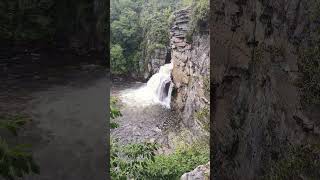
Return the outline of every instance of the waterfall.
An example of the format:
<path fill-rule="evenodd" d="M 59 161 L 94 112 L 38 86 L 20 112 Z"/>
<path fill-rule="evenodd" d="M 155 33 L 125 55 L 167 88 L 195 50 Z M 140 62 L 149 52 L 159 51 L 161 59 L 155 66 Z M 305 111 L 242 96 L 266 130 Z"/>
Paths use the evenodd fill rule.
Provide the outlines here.
<path fill-rule="evenodd" d="M 173 64 L 171 62 L 170 64 L 166 64 L 160 67 L 160 68 L 159 72 L 155 74 L 151 77 L 147 83 L 147 89 L 152 92 L 150 93 L 153 95 L 153 99 L 154 101 L 163 105 L 167 107 L 168 108 L 170 108 L 171 94 L 173 86 L 173 84 L 171 80 L 171 73 L 173 68 Z"/>
<path fill-rule="evenodd" d="M 153 104 L 160 104 L 166 107 L 166 108 L 170 108 L 171 95 L 173 87 L 173 84 L 171 78 L 171 73 L 173 68 L 173 64 L 171 62 L 170 64 L 166 64 L 160 67 L 159 72 L 153 75 L 149 80 L 146 85 L 134 90 L 128 90 L 122 93 L 122 101 L 123 101 L 127 104 L 133 106 L 145 106 Z"/>

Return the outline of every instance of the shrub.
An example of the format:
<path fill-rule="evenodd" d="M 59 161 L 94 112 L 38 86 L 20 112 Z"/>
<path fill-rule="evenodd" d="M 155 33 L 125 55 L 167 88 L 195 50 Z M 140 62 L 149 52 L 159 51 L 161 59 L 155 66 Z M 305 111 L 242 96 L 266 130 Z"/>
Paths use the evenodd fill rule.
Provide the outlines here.
<path fill-rule="evenodd" d="M 114 97 L 109 98 L 111 99 L 110 102 L 110 117 L 112 120 L 123 115 L 121 113 L 120 111 L 117 107 L 118 99 Z M 117 123 L 113 121 L 110 122 L 111 129 L 117 128 L 119 127 L 118 123 Z"/>
<path fill-rule="evenodd" d="M 199 111 L 198 110 L 195 114 L 196 119 L 199 120 L 202 125 L 205 131 L 206 130 L 208 133 L 210 130 L 210 115 L 209 108 L 207 107 L 203 107 L 205 108 L 201 108 Z"/>
<path fill-rule="evenodd" d="M 155 161 L 148 161 L 147 165 L 143 172 L 145 179 L 161 179 L 172 180 L 179 179 L 183 174 L 192 170 L 199 165 L 207 163 L 209 160 L 209 153 L 208 149 L 196 145 L 189 148 L 183 148 L 177 149 L 174 153 L 167 155 L 163 155 L 165 154 L 155 156 Z"/>
<path fill-rule="evenodd" d="M 35 173 L 39 173 L 39 168 L 34 161 L 31 153 L 28 149 L 30 145 L 23 145 L 25 144 L 18 145 L 11 147 L 4 138 L 0 137 L 0 176 L 6 179 L 12 180 L 17 177 L 21 178 L 26 174 Z M 17 132 L 21 126 L 23 126 L 29 119 L 25 117 L 20 115 L 16 115 L 12 116 L 0 116 L 0 128 L 4 130 L 6 129 L 10 132 L 15 136 L 17 136 Z"/>
<path fill-rule="evenodd" d="M 195 5 L 192 11 L 192 21 L 194 25 L 195 25 L 201 22 L 201 21 L 203 22 L 208 20 L 209 12 L 210 8 L 209 4 L 209 0 L 197 0 L 196 2 L 195 0 Z"/>
<path fill-rule="evenodd" d="M 303 179 L 320 179 L 320 148 L 319 144 L 317 145 L 292 146 L 288 146 L 287 154 L 285 154 L 285 157 L 273 163 L 271 168 L 265 177 L 265 179 L 296 179 L 300 177 L 304 177 Z"/>
<path fill-rule="evenodd" d="M 127 72 L 126 64 L 126 60 L 123 54 L 123 48 L 118 44 L 114 45 L 112 45 L 111 48 L 110 52 L 111 58 L 111 70 L 113 74 L 122 74 L 126 72 Z"/>
<path fill-rule="evenodd" d="M 320 48 L 318 46 L 311 48 L 307 49 L 302 52 L 301 60 L 299 64 L 299 68 L 303 75 L 302 80 L 299 84 L 300 87 L 302 92 L 302 103 L 306 105 L 314 104 L 315 105 L 320 105 Z"/>
<path fill-rule="evenodd" d="M 117 179 L 135 178 L 136 179 L 165 179 L 172 180 L 179 179 L 184 173 L 192 170 L 199 165 L 207 163 L 209 160 L 209 152 L 208 147 L 203 145 L 197 144 L 188 148 L 185 146 L 181 146 L 174 152 L 172 154 L 166 155 L 165 154 L 157 155 L 154 153 L 158 147 L 158 145 L 152 143 L 132 144 L 122 146 L 117 143 L 117 141 L 113 140 L 111 150 L 111 174 L 112 178 Z"/>
<path fill-rule="evenodd" d="M 132 178 L 134 177 L 138 179 L 144 179 L 141 177 L 143 177 L 142 173 L 147 164 L 148 161 L 153 161 L 154 159 L 155 154 L 154 153 L 157 147 L 156 145 L 151 143 L 135 144 L 131 144 L 124 146 L 119 145 L 117 141 L 112 139 L 111 144 L 111 175 L 112 179 L 123 179 Z"/>

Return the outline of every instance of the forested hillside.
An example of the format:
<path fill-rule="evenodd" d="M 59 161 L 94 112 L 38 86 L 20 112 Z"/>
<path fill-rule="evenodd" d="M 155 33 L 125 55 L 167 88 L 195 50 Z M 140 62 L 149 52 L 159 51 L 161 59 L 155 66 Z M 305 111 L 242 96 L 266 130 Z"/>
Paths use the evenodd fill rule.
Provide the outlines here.
<path fill-rule="evenodd" d="M 192 1 L 188 0 L 177 1 L 173 0 L 165 0 L 161 1 L 153 0 L 149 1 L 141 0 L 111 0 L 111 59 L 111 70 L 113 74 L 124 74 L 131 73 L 131 75 L 140 76 L 148 69 L 148 63 L 150 58 L 155 51 L 161 49 L 166 49 L 169 45 L 169 34 L 168 30 L 170 25 L 173 11 L 191 5 Z"/>
<path fill-rule="evenodd" d="M 129 78 L 116 78 L 112 80 L 113 86 L 111 92 L 112 97 L 110 110 L 112 119 L 111 142 L 111 179 L 186 179 L 194 177 L 205 179 L 209 177 L 209 110 L 210 99 L 209 74 L 209 35 L 208 28 L 209 0 L 190 0 L 184 1 L 162 0 L 112 0 L 111 5 L 111 72 L 114 77 L 133 77 L 141 81 L 133 81 Z M 202 165 L 200 169 L 195 167 Z M 195 169 L 192 173 L 186 173 Z"/>
<path fill-rule="evenodd" d="M 93 50 L 99 50 L 101 51 L 107 41 L 106 36 L 106 31 L 108 26 L 106 6 L 107 8 L 107 1 L 101 0 L 87 1 L 89 0 L 82 0 L 78 1 L 74 0 L 67 1 L 63 0 L 5 0 L 0 2 L 0 41 L 7 44 L 28 44 L 47 46 L 62 47 L 72 49 L 79 52 Z"/>

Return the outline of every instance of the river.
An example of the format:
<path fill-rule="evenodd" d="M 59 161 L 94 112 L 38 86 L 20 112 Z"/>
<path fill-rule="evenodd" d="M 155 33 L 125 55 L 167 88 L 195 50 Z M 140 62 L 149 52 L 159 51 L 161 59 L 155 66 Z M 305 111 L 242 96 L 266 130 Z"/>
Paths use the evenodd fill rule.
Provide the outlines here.
<path fill-rule="evenodd" d="M 45 67 L 28 70 L 28 73 L 24 74 L 20 71 L 9 69 L 6 77 L 1 76 L 0 109 L 0 113 L 22 113 L 31 117 L 32 121 L 19 131 L 19 135 L 15 141 L 19 143 L 26 143 L 31 145 L 33 154 L 36 162 L 40 167 L 40 175 L 29 175 L 23 178 L 25 180 L 44 180 L 63 179 L 70 180 L 75 179 L 80 180 L 105 179 L 106 175 L 106 148 L 107 134 L 106 127 L 108 102 L 107 95 L 110 82 L 105 68 L 98 65 L 88 64 L 83 65 L 49 68 Z"/>
<path fill-rule="evenodd" d="M 0 89 L 0 114 L 12 114 L 16 113 L 28 115 L 32 120 L 19 131 L 19 136 L 13 139 L 15 143 L 30 144 L 36 162 L 40 167 L 40 175 L 26 175 L 23 180 L 43 180 L 64 179 L 68 180 L 75 179 L 79 180 L 106 179 L 106 153 L 107 129 L 108 90 L 111 86 L 106 68 L 95 64 L 81 63 L 81 65 L 72 65 L 64 66 L 27 68 L 22 65 L 4 68 L 6 72 L 0 78 L 2 83 Z M 163 146 L 158 152 L 167 154 L 173 146 L 170 138 L 174 137 L 179 120 L 175 112 L 169 108 L 166 104 L 154 102 L 149 98 L 142 98 L 145 94 L 136 94 L 141 88 L 146 87 L 147 83 L 118 81 L 112 83 L 111 94 L 120 98 L 120 109 L 123 116 L 115 120 L 120 124 L 120 127 L 111 131 L 111 136 L 116 137 L 124 144 L 147 141 L 157 142 Z M 163 87 L 168 92 L 167 80 L 162 76 L 158 76 L 164 82 Z M 165 103 L 165 94 L 159 92 Z M 155 79 L 155 83 L 160 83 Z"/>
<path fill-rule="evenodd" d="M 159 149 L 159 153 L 169 153 L 174 146 L 172 141 L 179 128 L 179 118 L 176 112 L 170 108 L 170 102 L 172 87 L 171 76 L 172 64 L 166 64 L 160 68 L 159 72 L 152 76 L 147 83 L 135 82 L 113 82 L 111 90 L 111 95 L 117 98 L 119 101 L 118 105 L 122 115 L 115 120 L 119 125 L 119 127 L 111 130 L 111 136 L 117 139 L 120 143 L 125 144 L 147 142 L 155 142 L 163 147 Z"/>

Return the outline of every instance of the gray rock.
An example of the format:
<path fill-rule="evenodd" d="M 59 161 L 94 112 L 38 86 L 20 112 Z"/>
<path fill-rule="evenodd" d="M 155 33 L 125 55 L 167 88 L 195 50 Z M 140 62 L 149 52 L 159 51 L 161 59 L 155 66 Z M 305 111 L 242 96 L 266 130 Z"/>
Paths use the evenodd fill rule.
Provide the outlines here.
<path fill-rule="evenodd" d="M 209 65 L 210 61 L 209 54 L 209 34 L 204 33 L 200 34 L 195 33 L 193 38 L 194 40 L 192 44 L 187 43 L 185 37 L 187 33 L 190 19 L 190 9 L 186 9 L 175 12 L 174 24 L 171 29 L 170 42 L 171 46 L 174 47 L 171 51 L 171 55 L 174 66 L 172 74 L 172 78 L 177 92 L 176 96 L 172 98 L 172 107 L 177 110 L 183 118 L 183 125 L 195 132 L 200 131 L 195 115 L 196 111 L 201 111 L 205 107 L 209 108 L 209 104 L 201 99 L 210 99 L 205 97 L 204 96 L 204 79 L 209 77 Z M 202 122 L 209 123 L 209 117 Z M 196 74 L 200 75 L 198 77 L 192 76 Z M 192 46 L 197 47 L 192 49 Z"/>
<path fill-rule="evenodd" d="M 285 157 L 286 153 L 282 147 L 290 145 L 302 145 L 307 142 L 312 143 L 320 143 L 319 136 L 315 136 L 319 130 L 319 108 L 302 107 L 300 100 L 300 90 L 292 80 L 300 78 L 292 76 L 292 71 L 297 71 L 299 56 L 298 50 L 308 45 L 308 40 L 313 39 L 311 27 L 320 27 L 309 19 L 312 5 L 314 1 L 300 0 L 291 0 L 289 4 L 284 0 L 275 0 L 265 1 L 247 0 L 241 3 L 231 0 L 215 1 L 211 19 L 215 21 L 210 27 L 211 50 L 211 81 L 216 87 L 213 92 L 214 108 L 211 115 L 213 119 L 213 129 L 211 136 L 215 151 L 213 163 L 219 165 L 214 167 L 211 173 L 217 179 L 260 179 L 270 166 L 275 158 L 274 153 L 279 157 Z M 298 72 L 294 76 L 299 76 Z"/>
<path fill-rule="evenodd" d="M 210 162 L 209 162 L 205 165 L 201 165 L 196 168 L 192 171 L 184 174 L 181 176 L 180 180 L 209 180 L 210 174 Z"/>

